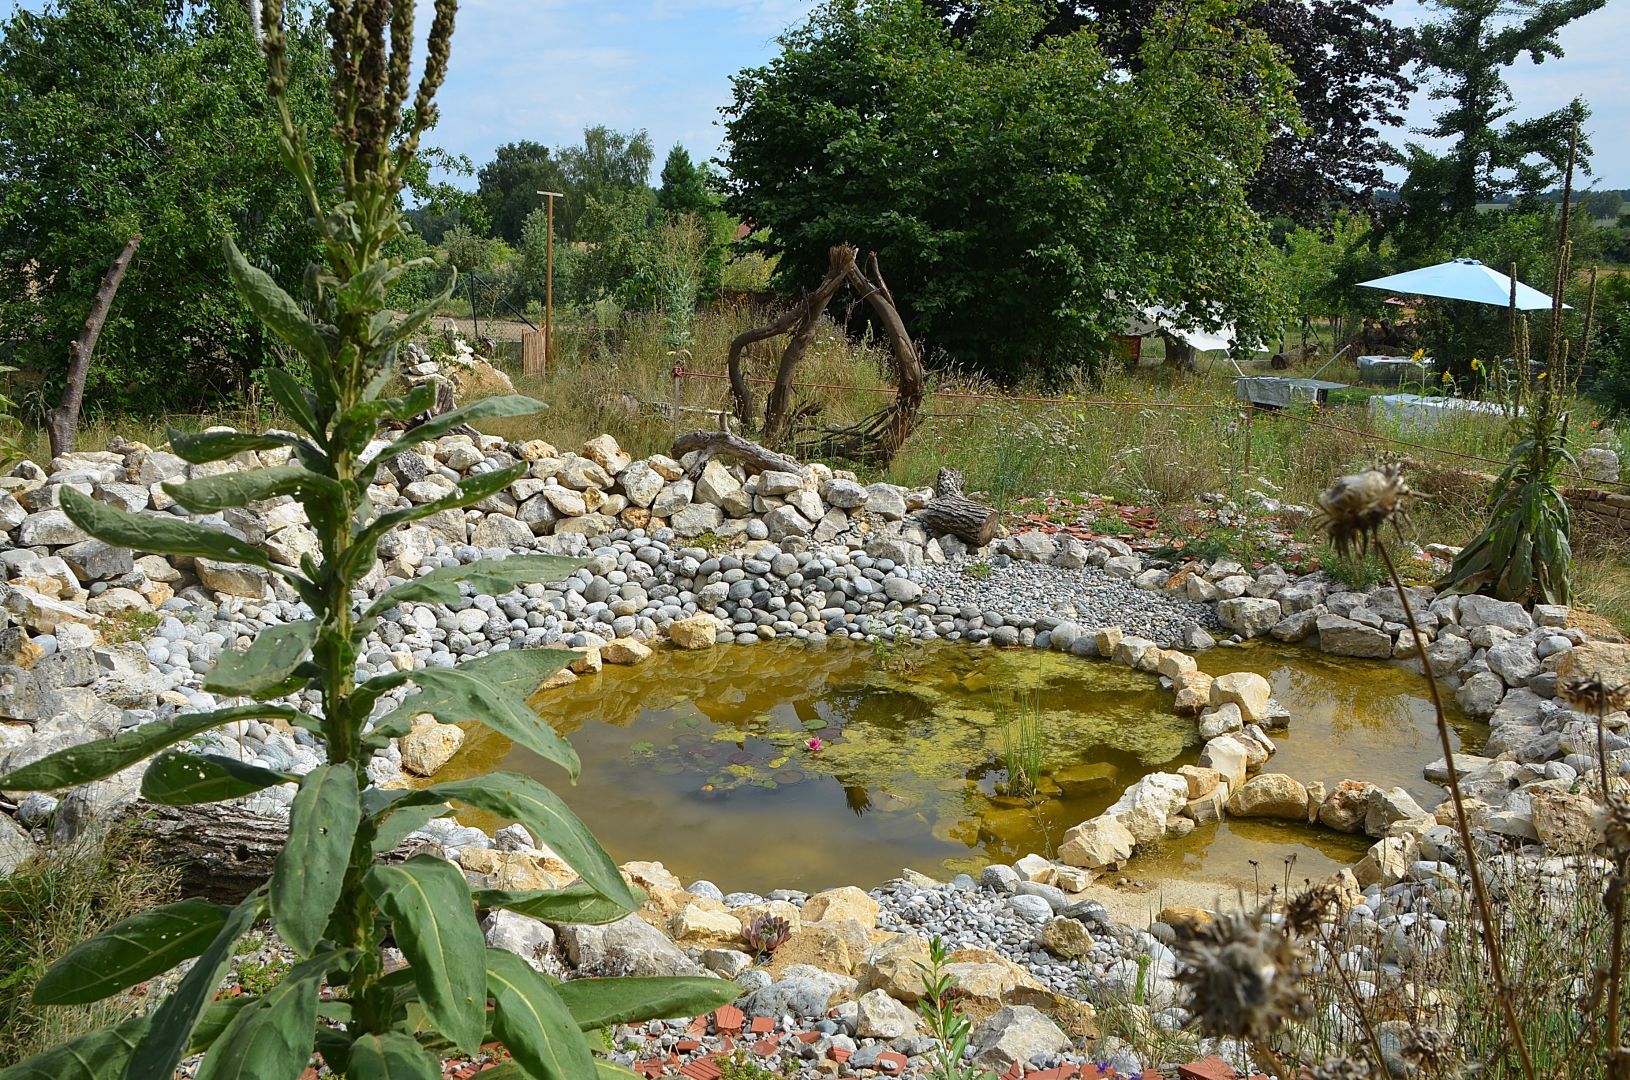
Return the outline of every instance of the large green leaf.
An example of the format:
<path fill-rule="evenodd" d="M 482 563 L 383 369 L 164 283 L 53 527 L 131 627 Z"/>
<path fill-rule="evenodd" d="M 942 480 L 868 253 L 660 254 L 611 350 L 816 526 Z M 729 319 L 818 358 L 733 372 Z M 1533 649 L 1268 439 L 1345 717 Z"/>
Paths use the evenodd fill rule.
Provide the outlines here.
<path fill-rule="evenodd" d="M 313 472 L 299 464 L 288 463 L 282 465 L 223 473 L 164 485 L 165 490 L 184 508 L 195 513 L 212 513 L 273 497 L 301 492 L 312 492 L 332 501 L 339 499 L 340 487 L 338 481 Z"/>
<path fill-rule="evenodd" d="M 199 899 L 190 899 L 148 910 L 123 921 L 74 946 L 46 972 L 34 989 L 33 1000 L 40 1005 L 84 1004 L 97 1001 L 167 971 L 183 961 L 198 956 L 221 931 L 230 909 Z"/>
<path fill-rule="evenodd" d="M 195 1076 L 197 1080 L 295 1080 L 305 1071 L 312 1053 L 317 1012 L 319 988 L 329 968 L 335 965 L 339 953 L 329 950 L 293 967 L 276 985 L 236 1013 L 206 1055 Z"/>
<path fill-rule="evenodd" d="M 210 729 L 238 719 L 289 718 L 299 715 L 287 707 L 258 704 L 203 712 L 182 714 L 140 725 L 111 738 L 67 748 L 20 768 L 0 779 L 0 790 L 25 791 L 53 790 L 77 785 L 109 776 L 142 760 L 160 749 Z"/>
<path fill-rule="evenodd" d="M 396 805 L 408 806 L 432 802 L 455 801 L 521 822 L 543 844 L 549 847 L 581 875 L 584 881 L 602 895 L 631 910 L 639 905 L 609 856 L 587 828 L 556 794 L 534 779 L 514 773 L 496 773 L 475 779 L 435 785 L 403 796 Z"/>
<path fill-rule="evenodd" d="M 213 431 L 197 433 L 182 433 L 171 429 L 169 433 L 169 445 L 175 455 L 192 464 L 203 464 L 222 460 L 246 451 L 270 451 L 292 446 L 298 441 L 286 435 L 253 433 L 234 431 Z"/>
<path fill-rule="evenodd" d="M 529 698 L 538 691 L 543 682 L 582 658 L 583 653 L 578 650 L 543 647 L 500 649 L 460 664 L 457 669 L 474 674 L 524 699 Z"/>
<path fill-rule="evenodd" d="M 313 365 L 325 370 L 332 365 L 326 340 L 317 326 L 300 307 L 268 274 L 251 265 L 228 236 L 223 245 L 229 273 L 236 288 L 254 313 L 279 337 Z"/>
<path fill-rule="evenodd" d="M 437 296 L 431 298 L 420 307 L 397 319 L 392 319 L 386 324 L 381 326 L 373 336 L 375 345 L 372 351 L 375 356 L 391 352 L 412 338 L 442 307 L 453 294 L 458 284 L 456 269 L 443 291 Z M 380 312 L 378 318 L 388 313 Z"/>
<path fill-rule="evenodd" d="M 579 1080 L 592 1074 L 594 1067 L 591 1051 L 571 1013 L 550 982 L 515 954 L 498 949 L 487 949 L 487 985 L 495 1003 L 494 1029 L 515 1059 L 537 1080 Z"/>
<path fill-rule="evenodd" d="M 125 1069 L 138 1042 L 151 1027 L 154 1018 L 147 1016 L 128 1020 L 116 1026 L 91 1032 L 6 1068 L 0 1070 L 0 1080 L 115 1080 L 126 1075 Z"/>
<path fill-rule="evenodd" d="M 223 651 L 203 683 L 204 689 L 211 692 L 236 696 L 248 696 L 262 700 L 284 696 L 306 683 L 306 676 L 296 673 L 309 654 L 316 637 L 317 623 L 311 619 L 275 626 L 258 634 L 247 649 Z"/>
<path fill-rule="evenodd" d="M 364 883 L 378 907 L 391 921 L 395 939 L 407 957 L 421 1003 L 438 1030 L 467 1054 L 479 1049 L 485 1025 L 484 941 L 474 913 L 468 885 L 461 871 L 451 864 L 429 856 L 417 856 L 398 866 L 376 865 L 370 869 Z"/>
<path fill-rule="evenodd" d="M 69 518 L 84 531 L 108 543 L 139 551 L 199 557 L 226 562 L 244 563 L 269 570 L 276 570 L 265 553 L 255 546 L 219 530 L 199 526 L 170 515 L 128 513 L 98 501 L 68 486 L 63 486 L 60 496 L 61 506 Z"/>
<path fill-rule="evenodd" d="M 290 418 L 303 430 L 314 437 L 321 439 L 325 434 L 317 418 L 318 401 L 313 393 L 282 368 L 271 368 L 268 372 L 267 387 L 273 398 Z"/>
<path fill-rule="evenodd" d="M 141 788 L 143 797 L 154 803 L 177 806 L 216 802 L 237 798 L 281 784 L 298 782 L 298 776 L 267 769 L 221 755 L 199 755 L 181 751 L 165 751 L 155 758 L 144 773 Z"/>
<path fill-rule="evenodd" d="M 421 806 L 408 807 L 392 811 L 377 828 L 372 846 L 373 854 L 378 855 L 392 851 L 410 835 L 425 826 L 429 821 L 447 814 L 451 809 L 444 804 L 430 804 Z"/>
<path fill-rule="evenodd" d="M 199 1054 L 208 1049 L 221 1035 L 239 1010 L 257 1000 L 254 995 L 240 994 L 216 1001 L 208 1006 L 193 1027 L 186 1051 L 187 1055 Z"/>
<path fill-rule="evenodd" d="M 404 699 L 395 710 L 376 721 L 376 730 L 425 712 L 447 724 L 477 720 L 527 749 L 562 767 L 574 780 L 581 768 L 576 751 L 544 720 L 531 710 L 522 696 L 498 686 L 480 674 L 473 661 L 454 668 L 425 668 L 412 671 L 408 677 L 420 689 Z M 558 671 L 576 659 L 576 655 L 565 650 L 523 650 L 539 671 L 553 664 Z M 530 654 L 538 654 L 536 661 L 532 661 Z"/>
<path fill-rule="evenodd" d="M 389 1032 L 382 1035 L 369 1034 L 361 1036 L 350 1046 L 346 1074 L 352 1080 L 442 1080 L 441 1064 L 413 1038 L 402 1032 Z"/>
<path fill-rule="evenodd" d="M 454 567 L 444 567 L 386 590 L 370 606 L 366 614 L 370 616 L 378 615 L 403 602 L 428 602 L 447 603 L 460 596 L 459 583 L 467 582 L 480 594 L 499 595 L 524 584 L 557 582 L 588 564 L 588 560 L 546 555 L 477 561 Z"/>
<path fill-rule="evenodd" d="M 275 863 L 269 889 L 271 910 L 278 930 L 286 942 L 302 953 L 311 953 L 320 939 L 339 898 L 362 812 L 355 768 L 348 764 L 319 766 L 303 777 L 291 808 L 289 836 Z"/>
<path fill-rule="evenodd" d="M 569 1009 L 576 1023 L 585 1030 L 607 1027 L 614 1024 L 655 1019 L 685 1018 L 703 1015 L 732 1002 L 743 992 L 734 981 L 704 977 L 592 978 L 571 980 L 556 987 L 557 993 Z"/>
<path fill-rule="evenodd" d="M 173 992 L 152 1015 L 153 1025 L 140 1040 L 124 1074 L 126 1080 L 148 1080 L 171 1077 L 190 1043 L 193 1030 L 211 1003 L 227 967 L 231 961 L 237 942 L 261 916 L 265 903 L 263 893 L 258 890 L 232 910 L 218 934 Z"/>
<path fill-rule="evenodd" d="M 579 883 L 561 889 L 539 890 L 509 890 L 485 889 L 474 892 L 476 903 L 483 909 L 501 908 L 546 922 L 560 924 L 599 925 L 619 920 L 643 904 L 643 894 L 634 889 L 634 904 L 627 906 L 607 898 L 586 884 Z"/>

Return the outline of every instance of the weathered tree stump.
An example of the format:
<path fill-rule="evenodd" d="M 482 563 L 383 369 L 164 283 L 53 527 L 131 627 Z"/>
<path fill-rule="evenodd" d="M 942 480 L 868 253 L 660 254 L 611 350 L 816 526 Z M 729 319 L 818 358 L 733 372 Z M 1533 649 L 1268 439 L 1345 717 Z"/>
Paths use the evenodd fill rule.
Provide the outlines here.
<path fill-rule="evenodd" d="M 949 467 L 940 467 L 936 482 L 936 497 L 916 515 L 919 523 L 932 534 L 951 534 L 976 547 L 983 547 L 993 540 L 999 521 L 999 513 L 994 509 L 962 495 L 964 479 L 960 472 Z"/>
<path fill-rule="evenodd" d="M 801 475 L 805 473 L 805 466 L 793 459 L 726 431 L 697 430 L 677 437 L 672 448 L 672 457 L 682 459 L 688 454 L 700 451 L 700 455 L 688 471 L 693 480 L 700 475 L 706 462 L 716 457 L 740 462 L 753 472 L 782 471 Z"/>

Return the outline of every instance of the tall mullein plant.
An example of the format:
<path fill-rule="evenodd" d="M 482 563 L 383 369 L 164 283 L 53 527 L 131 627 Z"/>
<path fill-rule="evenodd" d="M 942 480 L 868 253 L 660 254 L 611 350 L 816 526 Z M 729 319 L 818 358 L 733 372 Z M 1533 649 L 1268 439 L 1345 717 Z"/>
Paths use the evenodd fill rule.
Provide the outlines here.
<path fill-rule="evenodd" d="M 111 739 L 66 749 L 0 778 L 6 791 L 56 790 L 104 778 L 147 761 L 141 792 L 157 804 L 194 804 L 237 798 L 279 784 L 297 784 L 285 846 L 268 881 L 235 907 L 191 899 L 150 910 L 74 947 L 40 979 L 34 1000 L 63 1006 L 101 1000 L 192 960 L 173 993 L 154 1011 L 81 1038 L 0 1072 L 2 1080 L 168 1080 L 183 1056 L 204 1053 L 198 1079 L 296 1080 L 316 1050 L 339 1076 L 440 1080 L 440 1058 L 503 1042 L 513 1059 L 487 1076 L 566 1080 L 628 1074 L 592 1057 L 587 1032 L 632 1019 L 697 1014 L 735 998 L 737 985 L 716 979 L 588 979 L 556 984 L 510 953 L 486 948 L 476 912 L 499 907 L 556 923 L 602 923 L 624 917 L 642 902 L 588 830 L 544 783 L 508 773 L 412 791 L 368 789 L 365 765 L 420 713 L 448 722 L 480 721 L 576 776 L 580 764 L 574 750 L 526 706 L 525 694 L 576 657 L 566 650 L 504 650 L 450 669 L 424 669 L 356 680 L 357 659 L 367 634 L 397 604 L 454 601 L 465 589 L 494 593 L 566 576 L 581 563 L 544 555 L 441 568 L 367 598 L 357 586 L 376 561 L 378 541 L 397 525 L 487 499 L 520 478 L 520 467 L 473 475 L 456 493 L 420 506 L 378 512 L 367 493 L 383 461 L 473 420 L 537 412 L 542 403 L 517 395 L 487 399 L 434 418 L 369 455 L 380 420 L 410 418 L 433 405 L 428 390 L 385 398 L 398 350 L 445 296 L 400 319 L 385 308 L 390 284 L 417 265 L 384 255 L 402 229 L 396 199 L 446 67 L 456 3 L 438 0 L 422 78 L 408 107 L 413 0 L 330 0 L 333 95 L 344 172 L 328 196 L 286 108 L 288 74 L 280 1 L 262 8 L 270 90 L 283 124 L 283 148 L 320 230 L 325 263 L 307 273 L 308 304 L 301 306 L 226 241 L 227 268 L 248 304 L 310 368 L 311 389 L 276 371 L 268 387 L 300 433 L 172 435 L 173 452 L 197 465 L 255 452 L 284 463 L 167 485 L 182 508 L 204 515 L 286 494 L 301 502 L 321 545 L 297 570 L 274 564 L 257 545 L 168 515 L 127 514 L 64 486 L 61 506 L 79 527 L 107 542 L 144 551 L 247 564 L 282 577 L 312 611 L 312 618 L 263 632 L 245 652 L 225 652 L 204 682 L 206 690 L 247 703 L 156 720 Z M 457 866 L 423 855 L 394 865 L 379 858 L 455 802 L 518 821 L 570 864 L 582 880 L 561 890 L 473 890 Z M 327 761 L 301 778 L 178 746 L 215 727 L 250 718 L 282 720 L 317 737 Z M 267 917 L 299 960 L 263 994 L 214 1000 L 240 937 Z M 290 695 L 313 688 L 321 694 L 320 715 L 289 704 Z M 389 940 L 407 957 L 405 969 L 386 972 L 383 950 Z M 411 690 L 395 709 L 383 697 L 398 687 Z"/>

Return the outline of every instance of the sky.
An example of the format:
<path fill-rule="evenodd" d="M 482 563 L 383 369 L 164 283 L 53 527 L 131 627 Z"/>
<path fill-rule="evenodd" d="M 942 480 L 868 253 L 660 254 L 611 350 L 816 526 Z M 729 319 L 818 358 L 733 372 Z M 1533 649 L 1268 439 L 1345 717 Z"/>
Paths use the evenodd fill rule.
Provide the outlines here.
<path fill-rule="evenodd" d="M 601 123 L 620 130 L 648 129 L 655 147 L 657 170 L 671 145 L 682 144 L 697 161 L 715 157 L 723 140 L 717 108 L 731 100 L 731 75 L 774 56 L 777 33 L 802 21 L 816 0 L 463 0 L 448 79 L 440 99 L 444 118 L 430 140 L 448 150 L 468 155 L 479 167 L 500 144 L 525 137 L 553 146 L 577 141 L 584 126 Z M 1563 29 L 1564 58 L 1536 66 L 1524 59 L 1507 73 L 1521 117 L 1546 113 L 1582 94 L 1592 106 L 1597 186 L 1630 188 L 1630 0 L 1609 0 L 1608 6 Z M 1426 17 L 1418 0 L 1400 0 L 1389 9 L 1394 20 L 1413 25 Z M 1409 127 L 1426 123 L 1434 108 L 1423 91 L 1409 114 Z M 1391 131 L 1392 142 L 1419 138 L 1402 131 Z"/>

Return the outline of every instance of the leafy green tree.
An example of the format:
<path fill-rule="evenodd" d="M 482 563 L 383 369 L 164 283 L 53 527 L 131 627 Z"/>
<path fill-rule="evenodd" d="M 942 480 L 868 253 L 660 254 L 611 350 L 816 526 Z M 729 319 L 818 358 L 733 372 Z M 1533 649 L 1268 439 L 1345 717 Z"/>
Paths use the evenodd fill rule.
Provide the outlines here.
<path fill-rule="evenodd" d="M 54 402 L 66 373 L 70 350 L 107 265 L 135 232 L 144 236 L 98 344 L 85 399 L 109 410 L 175 411 L 216 406 L 248 386 L 251 373 L 273 362 L 277 348 L 223 275 L 216 237 L 232 231 L 248 255 L 286 284 L 294 284 L 315 250 L 308 209 L 280 166 L 276 121 L 265 102 L 255 41 L 240 0 L 180 4 L 167 0 L 54 0 L 37 10 L 16 7 L 0 31 L 0 127 L 0 338 L 9 343 L 11 362 L 43 377 L 42 396 Z M 332 124 L 323 88 L 327 64 L 320 23 L 303 4 L 290 14 L 288 107 L 304 126 Z M 338 152 L 328 144 L 313 147 L 319 168 L 334 169 Z"/>
<path fill-rule="evenodd" d="M 1410 73 L 1415 53 L 1414 35 L 1385 16 L 1392 0 L 1251 0 L 1240 7 L 1236 18 L 1261 32 L 1281 50 L 1295 75 L 1295 97 L 1304 125 L 1276 132 L 1248 186 L 1252 206 L 1266 217 L 1286 216 L 1302 223 L 1323 223 L 1340 206 L 1368 207 L 1383 178 L 1383 168 L 1399 160 L 1398 154 L 1382 137 L 1382 128 L 1402 125 L 1402 113 L 1416 87 Z M 1046 0 L 1047 18 L 1039 37 L 1060 37 L 1090 27 L 1114 64 L 1135 69 L 1148 30 L 1168 3 L 1164 0 Z M 924 0 L 962 36 L 972 32 L 987 6 L 983 0 Z"/>
<path fill-rule="evenodd" d="M 568 180 L 563 164 L 548 147 L 533 141 L 524 140 L 499 146 L 493 159 L 478 170 L 477 197 L 486 210 L 493 234 L 512 243 L 520 243 L 526 216 L 543 202 L 537 191 L 563 191 Z"/>
<path fill-rule="evenodd" d="M 1516 106 L 1503 72 L 1526 54 L 1535 65 L 1564 55 L 1557 36 L 1567 24 L 1604 6 L 1606 0 L 1434 0 L 1430 6 L 1439 16 L 1420 31 L 1421 62 L 1433 73 L 1430 97 L 1446 104 L 1423 133 L 1447 144 L 1442 154 L 1415 143 L 1408 147 L 1408 174 L 1399 192 L 1406 208 L 1399 241 L 1407 256 L 1440 243 L 1446 234 L 1471 222 L 1479 204 L 1515 195 L 1531 202 L 1557 183 L 1568 160 L 1569 134 L 1588 117 L 1588 108 L 1580 97 L 1561 109 L 1527 120 L 1508 120 Z M 1581 168 L 1588 173 L 1589 143 L 1580 143 Z"/>
<path fill-rule="evenodd" d="M 671 149 L 661 172 L 661 184 L 657 194 L 657 203 L 660 208 L 671 213 L 703 213 L 716 209 L 717 200 L 709 189 L 706 166 L 697 166 L 683 146 L 677 144 Z"/>
<path fill-rule="evenodd" d="M 1249 206 L 1245 186 L 1275 132 L 1296 122 L 1289 72 L 1265 36 L 1239 23 L 1233 2 L 1204 0 L 1154 18 L 1132 73 L 1117 71 L 1087 33 L 1038 40 L 1046 11 L 1034 3 L 992 0 L 975 30 L 961 39 L 917 0 L 882 0 L 862 6 L 835 1 L 818 7 L 805 25 L 782 36 L 779 56 L 734 78 L 734 101 L 726 107 L 729 210 L 769 232 L 757 246 L 778 253 L 781 283 L 799 289 L 819 281 L 831 246 L 844 241 L 878 253 L 907 325 L 932 351 L 1002 379 L 1048 378 L 1101 357 L 1106 341 L 1142 305 L 1174 305 L 1198 326 L 1233 321 L 1246 336 L 1277 332 L 1279 309 L 1265 227 Z"/>
<path fill-rule="evenodd" d="M 219 530 L 164 514 L 132 514 L 65 487 L 62 508 L 84 530 L 120 547 L 252 565 L 284 579 L 313 615 L 266 631 L 245 650 L 224 653 L 204 682 L 211 692 L 251 703 L 157 719 L 110 739 L 63 749 L 0 778 L 6 791 L 54 790 L 94 781 L 147 761 L 143 794 L 161 804 L 197 804 L 297 782 L 286 841 L 269 881 L 233 907 L 192 898 L 139 914 L 76 946 L 42 977 L 33 994 L 40 1005 L 97 1001 L 194 960 L 174 991 L 157 1009 L 0 1071 L 2 1080 L 169 1078 L 185 1055 L 203 1054 L 197 1080 L 296 1080 L 318 1049 L 329 1069 L 352 1080 L 441 1080 L 440 1057 L 501 1041 L 514 1059 L 499 1074 L 546 1080 L 632 1075 L 593 1060 L 588 1032 L 652 1015 L 695 1015 L 735 998 L 739 986 L 717 979 L 585 979 L 556 985 L 512 953 L 485 947 L 475 907 L 509 909 L 554 922 L 605 922 L 624 917 L 642 902 L 588 830 L 546 785 L 511 773 L 413 790 L 370 790 L 365 764 L 419 714 L 485 723 L 575 777 L 580 765 L 574 750 L 526 705 L 525 694 L 574 658 L 567 650 L 513 649 L 448 669 L 428 668 L 356 680 L 357 658 L 378 621 L 406 602 L 449 602 L 468 590 L 503 592 L 533 581 L 559 580 L 582 563 L 551 556 L 513 557 L 439 569 L 388 588 L 368 602 L 358 583 L 376 565 L 378 541 L 396 526 L 492 498 L 525 473 L 524 464 L 472 476 L 444 499 L 381 513 L 367 495 L 383 461 L 475 420 L 535 413 L 542 403 L 514 395 L 484 399 L 412 428 L 383 453 L 367 453 L 382 419 L 404 420 L 432 406 L 430 388 L 386 399 L 399 347 L 426 324 L 445 293 L 400 319 L 386 308 L 389 289 L 411 266 L 382 253 L 403 232 L 397 199 L 446 68 L 456 0 L 438 0 L 417 92 L 410 77 L 413 3 L 384 1 L 332 0 L 334 114 L 346 118 L 340 141 L 343 172 L 317 172 L 308 141 L 288 109 L 289 55 L 280 0 L 265 0 L 263 34 L 287 160 L 320 231 L 324 262 L 307 273 L 307 305 L 297 302 L 226 240 L 230 279 L 269 329 L 309 367 L 309 389 L 277 368 L 268 386 L 297 431 L 262 435 L 223 431 L 172 436 L 172 450 L 194 465 L 222 461 L 247 451 L 285 455 L 283 464 L 199 477 L 169 486 L 180 507 L 207 515 L 285 493 L 302 503 L 321 546 L 296 569 L 275 564 L 259 547 Z M 377 858 L 433 818 L 447 814 L 453 801 L 521 822 L 576 870 L 582 883 L 560 890 L 473 892 L 458 866 L 424 855 L 393 865 Z M 316 736 L 327 761 L 301 777 L 173 747 L 214 728 L 247 718 L 278 719 Z M 239 939 L 267 915 L 299 961 L 263 992 L 214 1001 Z M 319 715 L 279 701 L 305 688 L 322 694 Z M 385 941 L 406 955 L 406 968 L 385 971 Z M 414 692 L 374 718 L 387 692 L 410 686 Z"/>

